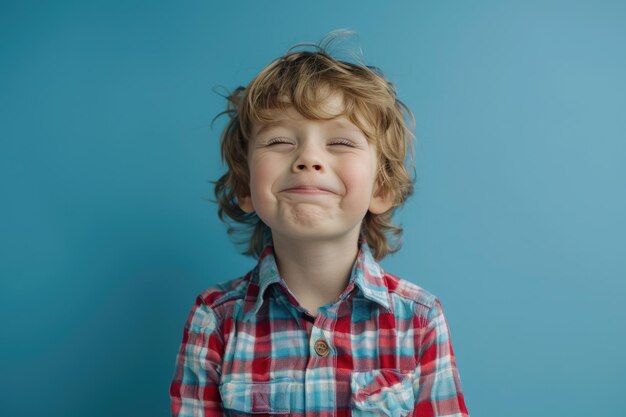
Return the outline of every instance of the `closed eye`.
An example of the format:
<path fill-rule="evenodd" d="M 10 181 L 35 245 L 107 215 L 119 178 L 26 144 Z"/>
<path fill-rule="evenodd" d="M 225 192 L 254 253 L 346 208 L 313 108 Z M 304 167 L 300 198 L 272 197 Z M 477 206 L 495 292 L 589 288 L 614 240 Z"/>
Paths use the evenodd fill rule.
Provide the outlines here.
<path fill-rule="evenodd" d="M 333 139 L 330 143 L 330 145 L 342 145 L 351 147 L 355 147 L 355 143 L 353 141 L 346 139 L 341 138 L 337 139 Z"/>
<path fill-rule="evenodd" d="M 282 137 L 277 137 L 269 139 L 266 143 L 266 145 L 271 146 L 269 145 L 282 144 L 293 144 L 293 142 L 291 139 Z"/>

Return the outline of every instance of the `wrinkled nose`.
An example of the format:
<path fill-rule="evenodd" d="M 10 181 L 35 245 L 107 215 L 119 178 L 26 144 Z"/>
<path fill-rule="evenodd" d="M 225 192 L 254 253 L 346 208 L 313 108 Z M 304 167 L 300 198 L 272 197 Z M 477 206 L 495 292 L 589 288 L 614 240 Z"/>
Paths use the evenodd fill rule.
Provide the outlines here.
<path fill-rule="evenodd" d="M 320 164 L 313 163 L 309 164 L 303 163 L 301 163 L 296 166 L 297 171 L 302 171 L 307 170 L 309 169 L 317 171 L 321 171 L 322 169 L 322 165 Z"/>
<path fill-rule="evenodd" d="M 309 146 L 302 150 L 298 155 L 293 165 L 293 172 L 310 171 L 324 171 L 324 165 L 318 151 Z"/>

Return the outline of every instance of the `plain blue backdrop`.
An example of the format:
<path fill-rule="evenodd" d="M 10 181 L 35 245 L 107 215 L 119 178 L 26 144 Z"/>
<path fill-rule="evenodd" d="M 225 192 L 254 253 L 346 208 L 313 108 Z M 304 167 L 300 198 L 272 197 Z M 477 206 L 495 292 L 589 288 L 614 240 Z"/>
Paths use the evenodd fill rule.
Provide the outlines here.
<path fill-rule="evenodd" d="M 219 84 L 231 89 L 248 82 L 262 67 L 297 42 L 315 42 L 334 28 L 355 29 L 367 63 L 382 68 L 416 116 L 417 191 L 397 217 L 406 230 L 404 249 L 382 262 L 387 270 L 422 286 L 443 300 L 469 410 L 473 416 L 625 416 L 623 400 L 626 341 L 626 46 L 626 4 L 622 1 L 320 1 L 304 3 L 283 0 L 222 2 L 198 1 L 3 1 L 0 10 L 0 315 L 1 319 L 0 412 L 3 416 L 168 416 L 168 389 L 185 320 L 197 294 L 212 284 L 241 275 L 254 261 L 239 255 L 216 216 L 211 184 L 222 172 L 217 140 L 223 121 L 210 128 L 210 120 L 225 107 L 225 101 L 211 89 Z"/>

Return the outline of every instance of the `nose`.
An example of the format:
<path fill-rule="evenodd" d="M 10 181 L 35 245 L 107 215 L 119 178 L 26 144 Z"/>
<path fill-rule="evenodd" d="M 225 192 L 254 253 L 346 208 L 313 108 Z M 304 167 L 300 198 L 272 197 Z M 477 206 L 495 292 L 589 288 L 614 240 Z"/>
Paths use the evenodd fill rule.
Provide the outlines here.
<path fill-rule="evenodd" d="M 315 146 L 310 144 L 303 147 L 299 153 L 294 161 L 292 168 L 294 172 L 309 171 L 324 171 L 324 165 L 320 153 L 321 151 L 315 148 Z"/>

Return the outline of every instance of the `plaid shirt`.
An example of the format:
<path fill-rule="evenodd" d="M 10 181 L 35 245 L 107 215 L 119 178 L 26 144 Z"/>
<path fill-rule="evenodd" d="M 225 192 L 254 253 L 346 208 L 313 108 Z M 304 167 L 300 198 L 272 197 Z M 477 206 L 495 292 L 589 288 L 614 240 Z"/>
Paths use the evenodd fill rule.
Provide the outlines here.
<path fill-rule="evenodd" d="M 170 389 L 172 416 L 234 416 L 282 414 L 311 417 L 375 416 L 384 415 L 391 417 L 468 416 L 447 325 L 440 302 L 436 297 L 416 285 L 384 272 L 372 256 L 366 243 L 362 241 L 349 283 L 336 302 L 320 307 L 317 317 L 312 317 L 302 308 L 279 275 L 271 243 L 265 247 L 255 268 L 242 277 L 207 289 L 198 296 L 186 322 Z"/>

